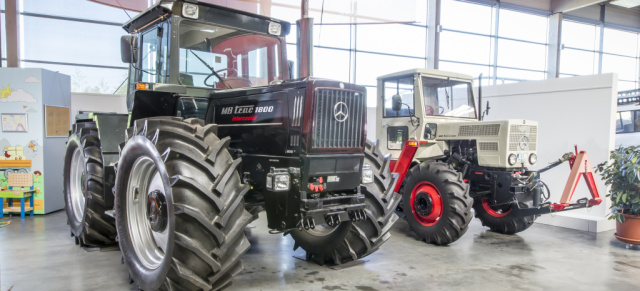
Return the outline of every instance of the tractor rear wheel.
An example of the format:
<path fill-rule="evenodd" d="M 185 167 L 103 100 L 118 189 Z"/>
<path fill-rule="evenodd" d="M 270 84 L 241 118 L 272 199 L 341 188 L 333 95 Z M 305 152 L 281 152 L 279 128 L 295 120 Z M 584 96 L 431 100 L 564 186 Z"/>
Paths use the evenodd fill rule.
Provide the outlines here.
<path fill-rule="evenodd" d="M 65 208 L 72 234 L 75 238 L 77 244 L 84 246 L 98 247 L 115 243 L 116 231 L 113 218 L 104 214 L 106 209 L 103 197 L 103 162 L 100 147 L 100 141 L 98 135 L 98 130 L 94 122 L 75 123 L 67 143 L 63 172 Z"/>
<path fill-rule="evenodd" d="M 450 165 L 442 162 L 424 162 L 411 168 L 407 173 L 400 191 L 403 197 L 403 209 L 405 218 L 413 232 L 421 239 L 433 244 L 440 245 L 450 244 L 460 238 L 468 230 L 468 225 L 472 218 L 471 208 L 474 200 L 469 196 L 469 186 L 464 181 L 461 174 Z"/>
<path fill-rule="evenodd" d="M 498 206 L 490 206 L 488 198 L 479 198 L 475 200 L 473 207 L 475 211 L 475 215 L 481 222 L 483 226 L 489 227 L 491 231 L 504 234 L 514 234 L 525 230 L 531 226 L 535 220 L 536 216 L 529 216 L 523 217 L 517 216 L 512 210 L 512 205 Z"/>
<path fill-rule="evenodd" d="M 389 167 L 389 156 L 384 157 L 376 143 L 367 141 L 365 148 L 364 166 L 368 164 L 374 175 L 374 182 L 361 185 L 361 191 L 365 196 L 365 219 L 355 222 L 350 221 L 342 222 L 339 226 L 318 225 L 313 229 L 292 231 L 291 234 L 295 242 L 294 250 L 301 246 L 307 253 L 307 260 L 311 259 L 321 264 L 337 265 L 360 259 L 378 250 L 382 244 L 390 238 L 389 230 L 398 218 L 394 211 L 400 200 L 400 196 L 393 191 L 397 175 L 390 172 Z"/>
<path fill-rule="evenodd" d="M 127 140 L 122 148 L 116 169 L 115 194 L 116 225 L 120 247 L 131 277 L 143 290 L 217 290 L 229 286 L 233 277 L 243 269 L 239 258 L 250 248 L 244 230 L 252 216 L 245 210 L 243 198 L 249 187 L 242 184 L 237 169 L 241 159 L 234 160 L 228 152 L 229 138 L 220 140 L 216 135 L 216 125 L 205 125 L 202 120 L 173 117 L 136 120 L 133 128 L 127 129 Z"/>

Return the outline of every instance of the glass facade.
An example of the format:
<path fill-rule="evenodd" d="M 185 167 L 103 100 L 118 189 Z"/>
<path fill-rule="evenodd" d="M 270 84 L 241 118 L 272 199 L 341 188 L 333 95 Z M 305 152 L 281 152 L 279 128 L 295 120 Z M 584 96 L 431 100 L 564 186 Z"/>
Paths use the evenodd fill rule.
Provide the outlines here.
<path fill-rule="evenodd" d="M 400 0 L 368 5 L 353 5 L 353 1 L 310 1 L 310 16 L 314 18 L 314 76 L 364 85 L 369 93 L 368 106 L 376 106 L 376 81 L 378 76 L 406 69 L 426 67 L 431 60 L 426 59 L 429 48 L 427 23 L 428 12 L 426 0 Z M 120 61 L 119 38 L 126 33 L 120 26 L 136 13 L 84 0 L 21 0 L 21 67 L 41 67 L 68 74 L 72 77 L 72 92 L 123 93 L 128 67 Z M 468 1 L 441 0 L 438 57 L 439 69 L 463 73 L 476 77 L 482 74 L 485 85 L 544 79 L 547 73 L 549 13 L 502 4 L 497 1 L 472 0 Z M 561 52 L 559 72 L 561 77 L 614 72 L 618 74 L 620 90 L 640 88 L 640 33 L 635 30 L 587 22 L 565 17 L 562 26 Z M 291 32 L 286 38 L 288 59 L 296 62 L 296 21 L 300 16 L 300 0 L 273 0 L 263 7 L 263 3 L 249 4 L 255 11 L 292 22 Z M 2 25 L 2 63 L 6 65 L 6 26 Z M 0 16 L 4 24 L 4 10 Z"/>
<path fill-rule="evenodd" d="M 640 88 L 640 33 L 630 30 L 624 30 L 617 28 L 610 28 L 606 25 L 582 22 L 575 20 L 564 20 L 562 26 L 562 45 L 560 71 L 560 77 L 606 73 L 618 73 L 618 90 L 623 91 L 636 89 Z"/>

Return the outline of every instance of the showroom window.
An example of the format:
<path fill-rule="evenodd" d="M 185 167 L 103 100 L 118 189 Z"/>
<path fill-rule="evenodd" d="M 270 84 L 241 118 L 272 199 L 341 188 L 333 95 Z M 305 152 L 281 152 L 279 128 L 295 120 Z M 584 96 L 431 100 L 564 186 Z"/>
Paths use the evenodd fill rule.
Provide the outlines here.
<path fill-rule="evenodd" d="M 494 49 L 493 43 L 495 6 L 484 5 L 451 0 L 442 0 L 441 7 L 441 21 L 442 31 L 440 35 L 439 59 L 439 69 L 472 75 L 475 79 L 481 72 L 483 75 L 483 84 L 488 84 L 494 74 L 492 69 Z"/>
<path fill-rule="evenodd" d="M 607 27 L 596 23 L 587 23 L 571 19 L 562 21 L 562 44 L 560 70 L 561 77 L 614 72 L 618 74 L 618 90 L 622 91 L 640 88 L 639 80 L 640 76 L 640 32 Z M 600 40 L 601 32 L 603 36 L 602 43 Z M 602 60 L 600 63 L 600 55 L 602 55 Z"/>
<path fill-rule="evenodd" d="M 62 73 L 71 76 L 71 88 L 72 92 L 101 93 L 112 94 L 119 88 L 118 93 L 126 94 L 126 85 L 120 86 L 127 78 L 127 67 L 120 59 L 120 36 L 127 34 L 121 27 L 129 18 L 123 10 L 85 0 L 59 0 L 55 1 L 41 0 L 21 1 L 21 33 L 19 38 L 21 50 L 20 66 L 30 68 L 41 68 Z M 6 67 L 6 30 L 4 8 L 4 1 L 2 1 L 2 64 Z M 132 17 L 137 13 L 128 12 Z"/>
<path fill-rule="evenodd" d="M 120 26 L 130 19 L 123 10 L 85 0 L 60 0 L 56 1 L 42 0 L 21 1 L 22 35 L 20 41 L 20 45 L 23 51 L 21 58 L 21 67 L 37 67 L 60 72 L 71 76 L 71 88 L 73 92 L 113 94 L 117 89 L 120 94 L 126 94 L 126 81 L 128 67 L 120 61 L 120 37 L 126 33 Z M 3 58 L 6 57 L 4 25 L 3 26 Z M 133 16 L 137 13 L 128 11 L 129 15 Z"/>
<path fill-rule="evenodd" d="M 561 54 L 559 71 L 561 77 L 583 75 L 598 74 L 598 55 L 600 39 L 600 31 L 598 25 L 592 24 L 582 23 L 570 20 L 563 20 L 562 25 Z"/>
<path fill-rule="evenodd" d="M 605 27 L 604 32 L 602 55 L 602 73 L 615 72 L 618 74 L 618 90 L 622 91 L 640 88 L 638 83 L 639 77 L 639 70 L 640 66 L 639 61 L 639 33 L 637 32 L 619 30 Z"/>
<path fill-rule="evenodd" d="M 500 8 L 499 13 L 497 59 L 497 72 L 496 77 L 499 83 L 504 83 L 512 81 L 531 80 L 540 80 L 545 79 L 546 75 L 547 53 L 548 37 L 547 39 L 548 25 L 548 17 L 544 15 L 538 15 L 510 10 Z"/>

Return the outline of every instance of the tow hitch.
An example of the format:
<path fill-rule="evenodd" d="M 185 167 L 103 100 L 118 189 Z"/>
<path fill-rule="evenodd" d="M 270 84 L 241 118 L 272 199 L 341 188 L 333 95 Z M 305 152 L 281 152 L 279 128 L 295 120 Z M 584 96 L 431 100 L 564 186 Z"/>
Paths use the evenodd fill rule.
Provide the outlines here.
<path fill-rule="evenodd" d="M 535 208 L 518 208 L 518 212 L 524 216 L 544 214 L 590 207 L 598 205 L 602 202 L 602 198 L 600 198 L 598 186 L 595 182 L 593 174 L 593 168 L 586 151 L 578 151 L 576 145 L 575 150 L 575 155 L 572 153 L 567 153 L 560 159 L 546 167 L 538 171 L 535 175 L 534 179 L 539 180 L 539 174 L 547 171 L 567 161 L 569 162 L 571 171 L 559 203 L 544 202 Z M 579 181 L 583 176 L 591 195 L 591 199 L 587 198 L 581 198 L 574 202 L 571 199 Z"/>

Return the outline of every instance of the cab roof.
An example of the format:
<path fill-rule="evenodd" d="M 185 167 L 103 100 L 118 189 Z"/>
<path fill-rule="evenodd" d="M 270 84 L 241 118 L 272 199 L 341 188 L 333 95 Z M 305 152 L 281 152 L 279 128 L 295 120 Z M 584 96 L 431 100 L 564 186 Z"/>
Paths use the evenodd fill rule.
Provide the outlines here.
<path fill-rule="evenodd" d="M 473 79 L 473 77 L 469 75 L 452 72 L 433 69 L 419 68 L 411 69 L 397 72 L 385 75 L 378 77 L 378 80 L 409 75 L 420 74 L 426 76 L 449 79 L 450 78 L 468 81 L 471 82 Z"/>
<path fill-rule="evenodd" d="M 163 19 L 171 15 L 176 3 L 189 3 L 225 12 L 225 17 L 233 17 L 238 18 L 241 23 L 249 23 L 254 22 L 247 18 L 248 17 L 253 19 L 276 22 L 281 24 L 282 30 L 281 36 L 287 35 L 290 30 L 290 23 L 286 21 L 276 19 L 226 7 L 194 0 L 161 0 L 122 25 L 123 29 L 129 33 L 133 33 L 143 28 L 149 24 L 156 21 L 160 18 Z"/>

